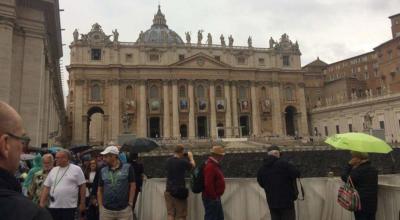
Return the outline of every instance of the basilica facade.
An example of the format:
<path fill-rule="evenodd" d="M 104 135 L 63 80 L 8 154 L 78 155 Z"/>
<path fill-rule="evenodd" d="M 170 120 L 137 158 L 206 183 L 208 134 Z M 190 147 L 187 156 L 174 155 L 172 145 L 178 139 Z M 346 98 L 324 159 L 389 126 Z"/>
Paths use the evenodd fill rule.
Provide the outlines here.
<path fill-rule="evenodd" d="M 288 35 L 283 34 L 279 40 L 266 39 L 266 48 L 253 47 L 250 36 L 246 46 L 235 46 L 233 37 L 218 36 L 218 40 L 213 40 L 213 35 L 198 31 L 195 37 L 186 32 L 185 41 L 175 32 L 168 27 L 165 17 L 159 8 L 155 15 L 150 29 L 140 33 L 136 42 L 120 42 L 118 30 L 114 30 L 111 36 L 104 32 L 99 24 L 95 23 L 89 33 L 80 34 L 75 29 L 74 40 L 70 45 L 71 53 L 71 62 L 67 69 L 69 73 L 69 90 L 67 111 L 71 142 L 77 144 L 83 143 L 102 144 L 117 139 L 121 133 L 132 133 L 140 137 L 184 139 L 211 138 L 282 136 L 308 136 L 308 123 L 305 100 L 304 72 L 301 68 L 299 47 L 297 43 L 290 40 Z"/>

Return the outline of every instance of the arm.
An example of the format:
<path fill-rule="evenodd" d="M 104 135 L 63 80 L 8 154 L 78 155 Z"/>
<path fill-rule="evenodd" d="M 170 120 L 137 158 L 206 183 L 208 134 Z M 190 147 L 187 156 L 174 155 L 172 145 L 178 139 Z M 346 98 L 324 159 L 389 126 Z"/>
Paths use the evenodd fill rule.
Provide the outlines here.
<path fill-rule="evenodd" d="M 47 199 L 48 201 L 48 196 L 50 189 L 49 187 L 45 186 L 43 186 L 43 189 L 41 195 L 40 201 L 40 205 L 38 205 L 42 208 L 45 208 L 46 204 Z"/>
<path fill-rule="evenodd" d="M 84 212 L 86 208 L 85 206 L 86 190 L 86 184 L 84 184 L 86 183 L 82 184 L 79 186 L 80 188 L 79 192 L 80 196 L 80 207 L 79 205 L 80 212 Z"/>
<path fill-rule="evenodd" d="M 217 199 L 217 195 L 216 193 L 214 180 L 215 178 L 215 172 L 212 167 L 209 166 L 211 165 L 206 165 L 205 169 L 204 170 L 204 193 L 212 199 Z"/>
<path fill-rule="evenodd" d="M 347 182 L 348 176 L 349 176 L 352 169 L 352 166 L 350 164 L 346 164 L 346 165 L 343 169 L 341 173 L 341 179 L 345 182 Z"/>
<path fill-rule="evenodd" d="M 194 160 L 192 152 L 188 152 L 188 155 L 189 161 L 193 169 L 196 165 L 196 164 Z"/>
<path fill-rule="evenodd" d="M 97 198 L 99 207 L 103 207 L 103 188 L 102 186 L 98 186 L 97 194 Z"/>
<path fill-rule="evenodd" d="M 135 195 L 136 189 L 135 176 L 134 171 L 132 166 L 130 166 L 129 169 L 128 179 L 130 184 L 129 191 L 128 204 L 132 207 L 133 207 L 133 203 Z"/>

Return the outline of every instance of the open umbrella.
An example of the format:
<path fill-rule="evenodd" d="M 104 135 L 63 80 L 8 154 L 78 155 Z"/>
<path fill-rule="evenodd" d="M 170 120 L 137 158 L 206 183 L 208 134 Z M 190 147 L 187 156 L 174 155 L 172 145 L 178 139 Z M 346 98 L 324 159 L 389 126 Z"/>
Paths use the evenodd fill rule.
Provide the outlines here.
<path fill-rule="evenodd" d="M 160 146 L 154 141 L 150 139 L 146 138 L 134 138 L 125 142 L 122 146 L 121 151 L 126 151 L 132 153 L 137 153 L 148 152 Z"/>
<path fill-rule="evenodd" d="M 84 151 L 89 149 L 92 147 L 89 145 L 76 145 L 71 147 L 67 150 L 69 150 L 74 153 L 76 153 Z"/>
<path fill-rule="evenodd" d="M 355 133 L 350 132 L 350 133 L 337 134 L 330 137 L 325 140 L 325 143 L 329 144 L 336 148 L 354 151 L 370 153 L 389 153 L 392 149 L 386 142 L 380 139 L 370 135 L 363 133 Z"/>
<path fill-rule="evenodd" d="M 100 146 L 97 146 L 93 147 L 89 149 L 82 152 L 81 151 L 81 155 L 90 154 L 96 154 L 102 152 L 104 149 L 104 147 Z"/>
<path fill-rule="evenodd" d="M 36 155 L 32 154 L 21 154 L 20 157 L 21 160 L 25 161 L 29 160 L 33 160 L 34 159 Z"/>
<path fill-rule="evenodd" d="M 49 148 L 48 147 L 48 151 L 51 153 L 57 153 L 57 152 L 62 150 L 65 149 L 60 147 L 54 146 Z"/>

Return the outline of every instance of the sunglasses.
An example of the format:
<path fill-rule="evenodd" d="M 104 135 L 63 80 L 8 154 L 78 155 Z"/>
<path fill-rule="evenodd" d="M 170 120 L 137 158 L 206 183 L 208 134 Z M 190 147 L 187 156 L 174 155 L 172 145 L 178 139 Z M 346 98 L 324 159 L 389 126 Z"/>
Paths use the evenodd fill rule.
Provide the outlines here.
<path fill-rule="evenodd" d="M 22 136 L 18 136 L 11 133 L 5 133 L 9 136 L 20 141 L 24 147 L 28 147 L 31 140 L 30 137 L 26 136 L 27 135 Z"/>

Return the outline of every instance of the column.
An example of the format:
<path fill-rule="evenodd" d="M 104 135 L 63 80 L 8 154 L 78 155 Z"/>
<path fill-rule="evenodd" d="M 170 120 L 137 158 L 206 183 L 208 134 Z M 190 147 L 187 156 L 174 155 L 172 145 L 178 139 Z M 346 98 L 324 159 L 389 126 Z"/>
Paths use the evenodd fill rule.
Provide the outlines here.
<path fill-rule="evenodd" d="M 237 98 L 237 94 L 236 81 L 232 81 L 232 88 L 231 86 L 232 92 L 232 117 L 234 130 L 233 128 L 233 134 L 235 137 L 239 137 L 239 131 L 238 116 L 238 108 L 237 102 L 238 104 Z"/>
<path fill-rule="evenodd" d="M 280 83 L 277 82 L 273 82 L 272 85 L 272 117 L 273 133 L 277 135 L 283 135 L 282 120 L 281 100 L 280 95 Z"/>
<path fill-rule="evenodd" d="M 84 99 L 83 94 L 84 80 L 75 80 L 74 85 L 74 103 L 73 108 L 74 106 L 74 111 L 73 117 L 74 117 L 73 121 L 73 125 L 72 127 L 73 131 L 72 139 L 72 143 L 77 144 L 83 144 L 83 135 L 84 137 L 83 130 L 82 118 L 83 114 L 83 107 Z"/>
<path fill-rule="evenodd" d="M 37 36 L 26 32 L 24 48 L 23 71 L 20 112 L 21 115 L 24 120 L 24 124 L 27 131 L 31 137 L 33 146 L 41 146 L 41 136 L 43 128 L 41 121 L 45 98 L 43 93 L 45 85 L 45 67 L 44 44 L 44 40 L 41 36 Z"/>
<path fill-rule="evenodd" d="M 138 124 L 137 132 L 137 136 L 140 137 L 147 137 L 147 108 L 146 89 L 146 85 L 145 80 L 140 80 L 139 83 L 139 108 L 138 121 L 137 126 Z"/>
<path fill-rule="evenodd" d="M 189 132 L 188 136 L 190 139 L 194 139 L 195 137 L 195 116 L 194 114 L 196 106 L 195 107 L 194 92 L 194 84 L 193 80 L 189 80 L 188 87 L 189 108 Z"/>
<path fill-rule="evenodd" d="M 114 79 L 110 81 L 112 94 L 111 95 L 111 111 L 109 114 L 111 117 L 111 137 L 110 139 L 115 141 L 116 143 L 118 139 L 118 135 L 120 134 L 120 123 L 121 119 L 120 112 L 120 94 L 119 81 L 118 79 Z"/>
<path fill-rule="evenodd" d="M 180 138 L 179 124 L 179 120 L 178 101 L 178 95 L 177 80 L 173 80 L 172 83 L 172 121 L 172 125 L 173 137 L 176 138 Z"/>
<path fill-rule="evenodd" d="M 13 26 L 14 26 L 12 22 L 7 20 L 0 20 L 0 64 L 0 99 L 10 104 L 11 100 L 10 92 L 11 90 L 11 81 L 12 73 L 11 75 L 13 60 L 12 61 L 13 43 Z"/>
<path fill-rule="evenodd" d="M 104 144 L 109 143 L 111 140 L 111 138 L 109 138 L 109 115 L 103 115 L 103 140 Z"/>
<path fill-rule="evenodd" d="M 305 84 L 303 83 L 299 83 L 297 87 L 298 89 L 298 96 L 297 96 L 299 104 L 300 110 L 299 108 L 300 113 L 299 117 L 300 117 L 299 123 L 301 123 L 298 125 L 299 129 L 299 135 L 303 137 L 305 137 L 309 136 L 308 121 L 307 116 L 306 103 L 305 98 L 305 94 L 304 90 Z"/>
<path fill-rule="evenodd" d="M 256 85 L 254 81 L 252 81 L 251 84 L 251 91 L 252 113 L 252 134 L 256 136 L 259 136 L 259 125 L 260 119 L 259 114 L 258 101 L 256 87 Z"/>
<path fill-rule="evenodd" d="M 163 136 L 164 138 L 168 138 L 171 136 L 170 133 L 170 115 L 169 96 L 169 80 L 163 80 Z"/>
<path fill-rule="evenodd" d="M 226 103 L 225 122 L 225 127 L 228 129 L 225 129 L 225 131 L 226 137 L 230 138 L 232 135 L 232 128 L 231 107 L 231 102 L 230 91 L 230 87 L 229 82 L 225 81 L 224 84 L 224 91 Z"/>
<path fill-rule="evenodd" d="M 211 130 L 210 128 L 211 134 L 211 138 L 217 138 L 216 120 L 216 111 L 215 88 L 215 82 L 214 80 L 210 80 L 210 87 L 209 85 L 210 93 L 210 111 L 211 115 L 210 122 Z"/>
<path fill-rule="evenodd" d="M 83 139 L 82 137 L 83 144 L 89 144 L 88 135 L 89 137 L 89 123 L 88 119 L 89 121 L 88 115 L 82 115 L 82 131 Z"/>

